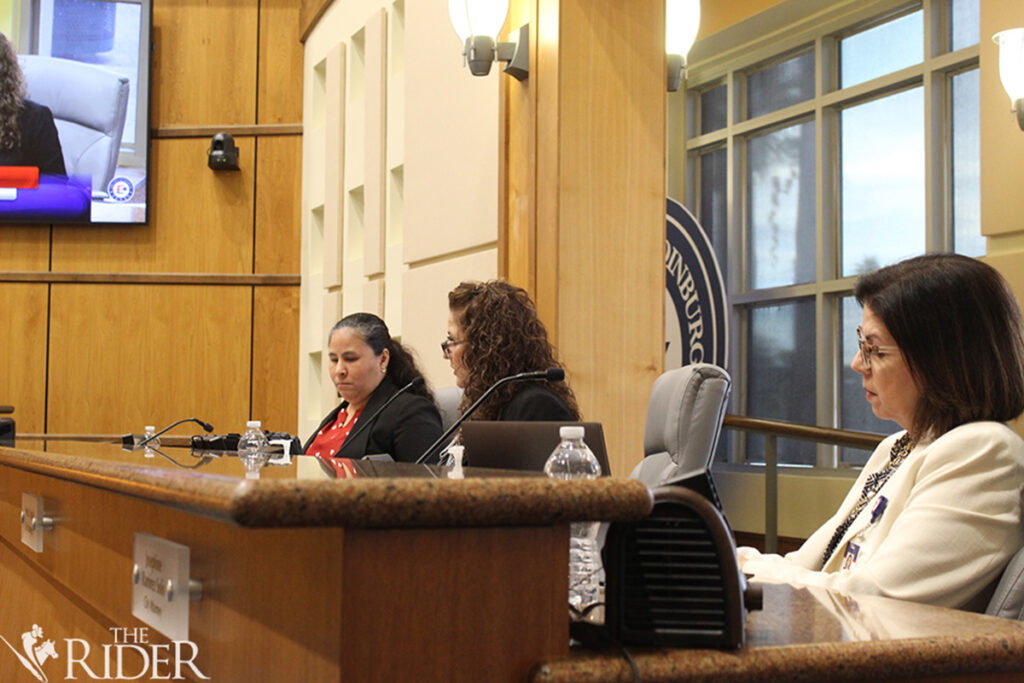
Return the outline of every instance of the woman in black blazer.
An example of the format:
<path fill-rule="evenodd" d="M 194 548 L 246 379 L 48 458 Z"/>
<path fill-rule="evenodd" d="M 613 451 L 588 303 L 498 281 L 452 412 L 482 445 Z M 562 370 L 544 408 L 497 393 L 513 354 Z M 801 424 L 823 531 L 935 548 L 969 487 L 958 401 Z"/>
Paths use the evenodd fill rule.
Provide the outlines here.
<path fill-rule="evenodd" d="M 14 47 L 4 34 L 0 32 L 0 165 L 36 166 L 43 175 L 67 175 L 56 126 L 51 112 L 47 107 L 25 99 L 25 82 Z"/>
<path fill-rule="evenodd" d="M 449 293 L 448 337 L 440 346 L 451 366 L 458 386 L 464 390 L 461 409 L 465 410 L 499 379 L 514 374 L 560 367 L 536 309 L 525 290 L 500 280 L 484 282 L 463 282 Z M 581 419 L 573 392 L 566 383 L 511 382 L 499 388 L 475 413 L 474 419 L 512 421 L 553 421 L 574 422 Z"/>
<path fill-rule="evenodd" d="M 326 458 L 356 458 L 385 452 L 397 461 L 414 461 L 442 434 L 441 418 L 425 382 L 413 387 L 392 402 L 377 416 L 377 411 L 402 387 L 421 375 L 410 352 L 391 337 L 384 321 L 370 313 L 357 313 L 345 317 L 332 328 L 328 338 L 329 374 L 343 400 L 339 406 L 330 412 L 304 446 L 304 454 Z"/>

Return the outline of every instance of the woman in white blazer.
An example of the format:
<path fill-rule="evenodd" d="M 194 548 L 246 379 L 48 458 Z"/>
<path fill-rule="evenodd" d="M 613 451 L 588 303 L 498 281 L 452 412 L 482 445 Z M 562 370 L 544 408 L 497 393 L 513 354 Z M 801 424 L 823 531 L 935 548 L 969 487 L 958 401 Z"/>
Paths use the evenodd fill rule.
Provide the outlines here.
<path fill-rule="evenodd" d="M 740 567 L 756 581 L 775 581 L 821 586 L 853 594 L 871 594 L 964 609 L 983 609 L 1008 560 L 1024 543 L 1021 503 L 1024 490 L 1024 441 L 1004 423 L 1024 413 L 1024 334 L 1017 301 L 998 272 L 977 260 L 952 254 L 932 254 L 903 261 L 859 278 L 854 293 L 864 312 L 852 368 L 861 375 L 866 398 L 879 418 L 894 420 L 903 430 L 885 439 L 876 449 L 838 510 L 796 551 L 784 556 L 764 555 L 752 548 L 739 548 Z"/>

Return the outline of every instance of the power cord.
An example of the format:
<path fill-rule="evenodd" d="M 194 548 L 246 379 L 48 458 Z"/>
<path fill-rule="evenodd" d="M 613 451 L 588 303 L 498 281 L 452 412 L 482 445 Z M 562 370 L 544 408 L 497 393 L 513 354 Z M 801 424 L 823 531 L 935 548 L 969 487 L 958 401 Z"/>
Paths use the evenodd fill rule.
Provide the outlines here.
<path fill-rule="evenodd" d="M 641 683 L 642 679 L 637 665 L 632 655 L 623 644 L 609 636 L 604 624 L 586 620 L 587 615 L 596 608 L 606 606 L 603 602 L 591 604 L 581 610 L 569 604 L 571 617 L 570 624 L 570 638 L 578 643 L 579 647 L 591 650 L 617 650 L 622 656 L 630 667 L 634 683 Z"/>

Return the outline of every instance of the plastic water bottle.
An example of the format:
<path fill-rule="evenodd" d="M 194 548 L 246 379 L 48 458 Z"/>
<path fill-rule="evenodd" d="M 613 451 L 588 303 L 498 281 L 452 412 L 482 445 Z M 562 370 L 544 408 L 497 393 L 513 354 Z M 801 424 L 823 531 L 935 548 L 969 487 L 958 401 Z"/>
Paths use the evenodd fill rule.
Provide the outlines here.
<path fill-rule="evenodd" d="M 598 522 L 579 522 L 571 524 L 569 571 L 569 605 L 579 611 L 600 600 L 600 576 L 602 568 L 600 556 L 596 541 L 599 527 Z M 601 476 L 601 468 L 594 454 L 583 441 L 584 431 L 583 426 L 562 426 L 559 431 L 561 442 L 548 458 L 544 470 L 549 477 L 561 479 L 593 479 Z"/>
<path fill-rule="evenodd" d="M 238 440 L 238 455 L 246 470 L 246 477 L 252 479 L 259 478 L 260 474 L 259 470 L 266 462 L 269 456 L 269 443 L 261 428 L 261 421 L 247 421 L 246 426 L 246 431 Z"/>
<path fill-rule="evenodd" d="M 160 448 L 160 441 L 158 436 L 149 441 L 143 446 L 144 450 L 144 457 L 152 458 L 155 457 L 155 449 Z M 144 427 L 144 439 L 148 439 L 156 433 L 155 426 L 148 425 Z"/>

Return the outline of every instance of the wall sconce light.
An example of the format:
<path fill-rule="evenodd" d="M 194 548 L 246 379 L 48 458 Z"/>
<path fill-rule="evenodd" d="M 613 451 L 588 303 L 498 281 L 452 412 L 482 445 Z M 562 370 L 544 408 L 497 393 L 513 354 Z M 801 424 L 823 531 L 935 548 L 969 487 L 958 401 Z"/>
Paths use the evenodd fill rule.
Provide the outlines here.
<path fill-rule="evenodd" d="M 1024 28 L 1015 28 L 1002 31 L 993 35 L 993 40 L 999 47 L 999 71 L 1002 84 L 1012 103 L 1012 111 L 1016 113 L 1017 121 L 1021 130 L 1024 130 Z"/>
<path fill-rule="evenodd" d="M 495 39 L 504 24 L 510 0 L 449 0 L 449 16 L 453 28 L 463 43 L 464 49 L 463 54 L 465 62 L 473 75 L 482 76 L 489 74 L 492 63 L 496 61 L 507 62 L 504 71 L 521 81 L 527 78 L 529 70 L 529 24 L 520 27 L 517 42 L 500 42 Z"/>
<path fill-rule="evenodd" d="M 697 36 L 700 20 L 700 0 L 666 0 L 666 42 L 667 64 L 667 87 L 669 92 L 677 92 L 686 74 L 686 56 Z"/>

